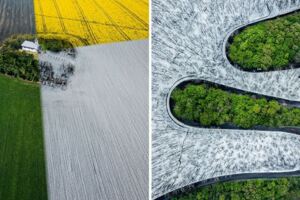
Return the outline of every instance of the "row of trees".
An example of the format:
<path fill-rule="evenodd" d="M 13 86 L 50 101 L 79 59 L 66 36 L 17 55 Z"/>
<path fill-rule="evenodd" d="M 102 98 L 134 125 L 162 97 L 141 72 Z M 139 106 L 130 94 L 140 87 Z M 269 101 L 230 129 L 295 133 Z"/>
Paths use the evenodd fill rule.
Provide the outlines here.
<path fill-rule="evenodd" d="M 0 73 L 20 78 L 31 81 L 38 81 L 39 79 L 39 71 L 38 62 L 34 55 L 23 52 L 19 50 L 23 41 L 25 40 L 29 40 L 33 41 L 34 40 L 34 36 L 30 35 L 16 35 L 4 41 L 0 48 Z"/>
<path fill-rule="evenodd" d="M 233 124 L 241 128 L 251 128 L 258 125 L 270 127 L 291 126 L 300 126 L 300 108 L 291 108 L 284 106 L 273 100 L 269 101 L 264 98 L 256 98 L 249 95 L 243 95 L 229 92 L 203 84 L 196 85 L 190 84 L 182 89 L 176 88 L 171 95 L 171 99 L 174 105 L 172 111 L 176 118 L 180 120 L 186 120 L 200 123 L 200 125 L 205 127 L 218 126 L 226 124 Z"/>
<path fill-rule="evenodd" d="M 229 58 L 241 67 L 247 70 L 260 70 L 264 71 L 277 69 L 281 69 L 288 66 L 290 64 L 300 64 L 300 13 L 295 13 L 275 19 L 259 23 L 255 25 L 246 28 L 238 34 L 234 36 L 233 41 L 229 48 Z"/>
<path fill-rule="evenodd" d="M 197 189 L 189 193 L 180 195 L 175 197 L 170 198 L 173 200 L 242 200 L 265 200 L 286 199 L 293 200 L 300 199 L 300 178 L 294 177 L 292 178 L 282 178 L 271 180 L 265 180 L 261 179 L 242 181 L 236 181 L 220 183 L 215 184 Z"/>

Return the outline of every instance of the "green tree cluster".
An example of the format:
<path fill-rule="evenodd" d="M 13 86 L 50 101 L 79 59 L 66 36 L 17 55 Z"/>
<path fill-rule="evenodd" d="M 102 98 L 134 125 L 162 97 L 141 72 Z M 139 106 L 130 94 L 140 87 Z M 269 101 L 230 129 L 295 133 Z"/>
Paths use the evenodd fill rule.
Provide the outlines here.
<path fill-rule="evenodd" d="M 264 98 L 256 98 L 247 94 L 238 94 L 233 92 L 229 92 L 206 84 L 190 84 L 182 89 L 176 88 L 171 95 L 171 99 L 174 104 L 172 111 L 175 117 L 180 120 L 184 120 L 197 122 L 206 127 L 214 126 L 218 126 L 226 124 L 233 124 L 241 128 L 251 128 L 259 125 L 269 127 L 292 126 L 300 126 L 300 108 L 291 108 L 280 104 L 274 100 L 269 101 Z"/>
<path fill-rule="evenodd" d="M 279 70 L 293 63 L 298 65 L 300 61 L 300 13 L 294 13 L 289 15 L 283 16 L 272 20 L 264 21 L 248 27 L 233 37 L 233 41 L 229 48 L 229 58 L 235 63 L 245 70 L 258 70 L 262 71 L 273 70 Z"/>
<path fill-rule="evenodd" d="M 170 198 L 173 200 L 271 200 L 288 199 L 290 200 L 295 199 L 299 199 L 300 195 L 300 177 L 293 177 L 291 178 L 265 179 L 257 179 L 242 181 L 234 181 L 228 182 L 218 183 L 211 185 L 202 187 L 194 190 L 188 193 L 186 193 Z"/>
<path fill-rule="evenodd" d="M 74 48 L 72 44 L 69 42 L 65 40 L 57 39 L 39 38 L 39 43 L 43 50 L 47 50 L 55 52 L 58 52 L 69 49 L 73 49 Z"/>
<path fill-rule="evenodd" d="M 39 71 L 38 62 L 34 55 L 26 53 L 27 52 L 20 51 L 21 45 L 24 40 L 34 40 L 34 36 L 30 35 L 15 35 L 17 36 L 13 36 L 2 43 L 0 47 L 0 73 L 30 81 L 38 81 L 39 79 Z"/>

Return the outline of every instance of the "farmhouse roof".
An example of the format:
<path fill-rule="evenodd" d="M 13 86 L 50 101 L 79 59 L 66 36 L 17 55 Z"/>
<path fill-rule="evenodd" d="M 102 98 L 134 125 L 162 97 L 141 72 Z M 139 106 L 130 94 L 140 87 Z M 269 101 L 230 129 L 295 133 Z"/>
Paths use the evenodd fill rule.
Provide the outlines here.
<path fill-rule="evenodd" d="M 21 46 L 27 48 L 34 49 L 38 50 L 39 46 L 35 43 L 30 41 L 28 41 L 27 40 L 23 42 Z"/>

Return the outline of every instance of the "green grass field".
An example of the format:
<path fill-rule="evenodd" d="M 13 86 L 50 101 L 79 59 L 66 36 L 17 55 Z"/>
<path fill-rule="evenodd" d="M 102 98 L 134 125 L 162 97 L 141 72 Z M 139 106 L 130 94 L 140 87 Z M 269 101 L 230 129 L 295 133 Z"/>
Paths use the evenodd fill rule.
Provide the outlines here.
<path fill-rule="evenodd" d="M 23 81 L 6 77 L 0 74 L 0 200 L 36 200 L 47 199 L 46 175 L 43 136 L 42 117 L 40 99 L 40 86 L 36 84 L 27 83 Z"/>

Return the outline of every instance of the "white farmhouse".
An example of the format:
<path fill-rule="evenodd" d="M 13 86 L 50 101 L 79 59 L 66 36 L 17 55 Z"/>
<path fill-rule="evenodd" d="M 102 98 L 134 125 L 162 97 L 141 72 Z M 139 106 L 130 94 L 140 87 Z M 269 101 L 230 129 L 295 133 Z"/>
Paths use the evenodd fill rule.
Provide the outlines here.
<path fill-rule="evenodd" d="M 35 52 L 33 53 L 38 53 L 38 52 L 40 48 L 40 47 L 37 40 L 35 42 L 27 41 L 27 40 L 23 42 L 21 46 L 22 46 L 22 50 L 26 51 Z"/>

